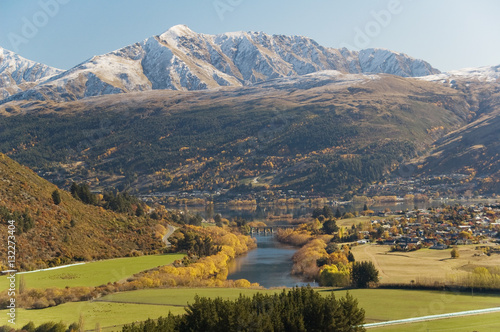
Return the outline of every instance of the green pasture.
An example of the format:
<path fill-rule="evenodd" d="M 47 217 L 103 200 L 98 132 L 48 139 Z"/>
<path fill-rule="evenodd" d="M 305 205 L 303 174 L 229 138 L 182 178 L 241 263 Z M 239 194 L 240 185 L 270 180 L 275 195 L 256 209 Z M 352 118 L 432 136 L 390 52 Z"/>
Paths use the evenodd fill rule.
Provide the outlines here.
<path fill-rule="evenodd" d="M 111 282 L 119 281 L 139 272 L 159 266 L 171 264 L 175 260 L 183 258 L 184 254 L 168 254 L 164 255 L 154 255 L 134 257 L 128 257 L 92 262 L 81 265 L 70 266 L 58 269 L 19 274 L 17 276 L 17 281 L 23 276 L 27 288 L 47 288 L 56 287 L 58 288 L 82 286 L 97 286 Z M 5 276 L 0 279 L 0 289 L 4 290 L 8 288 L 8 281 Z"/>
<path fill-rule="evenodd" d="M 359 306 L 365 309 L 366 314 L 365 317 L 367 323 L 440 314 L 495 307 L 500 307 L 500 295 L 481 295 L 465 293 L 459 293 L 435 291 L 409 290 L 377 289 L 358 289 L 349 291 L 352 296 L 358 299 Z M 336 296 L 340 297 L 345 295 L 345 291 L 335 291 Z M 320 291 L 323 293 L 328 293 L 328 291 Z"/>
<path fill-rule="evenodd" d="M 117 326 L 116 328 L 106 329 L 102 331 L 112 331 L 121 330 L 121 325 L 145 320 L 149 317 L 153 318 L 157 318 L 161 316 L 167 316 L 169 311 L 175 314 L 181 314 L 185 312 L 183 307 L 155 305 L 139 305 L 119 303 L 97 302 L 75 302 L 62 304 L 58 306 L 37 310 L 30 310 L 18 309 L 16 315 L 16 324 L 13 327 L 10 323 L 9 326 L 19 329 L 32 320 L 37 326 L 50 321 L 58 322 L 62 321 L 66 325 L 79 321 L 80 315 L 83 316 L 85 330 L 92 330 L 98 322 L 102 328 Z M 6 310 L 0 310 L 1 317 L 6 317 Z M 8 323 L 2 318 L 0 325 Z"/>
<path fill-rule="evenodd" d="M 166 289 L 148 289 L 111 294 L 103 297 L 98 301 L 106 301 L 130 303 L 138 303 L 172 305 L 180 305 L 184 306 L 190 303 L 194 302 L 194 297 L 196 296 L 212 298 L 220 297 L 224 299 L 234 300 L 238 298 L 240 294 L 250 297 L 257 293 L 266 293 L 268 294 L 277 292 L 282 290 L 252 289 L 226 288 L 170 288 Z"/>
<path fill-rule="evenodd" d="M 374 322 L 455 312 L 496 307 L 500 307 L 500 296 L 494 295 L 477 295 L 471 296 L 471 294 L 434 291 L 406 290 L 378 289 L 358 289 L 348 291 L 353 296 L 358 299 L 359 306 L 366 310 L 366 322 Z M 257 292 L 272 293 L 282 290 L 269 290 L 218 288 L 175 288 L 173 289 L 155 289 L 141 290 L 111 294 L 100 299 L 104 301 L 110 301 L 132 303 L 175 305 L 185 305 L 193 300 L 195 295 L 212 298 L 219 297 L 226 299 L 236 299 L 240 294 L 251 296 Z M 322 295 L 330 295 L 331 289 L 317 289 Z M 345 296 L 346 291 L 334 291 L 337 298 Z"/>
<path fill-rule="evenodd" d="M 62 321 L 68 324 L 79 319 L 80 313 L 84 316 L 87 328 L 92 328 L 98 321 L 102 327 L 134 322 L 167 315 L 170 310 L 175 314 L 184 313 L 184 306 L 193 302 L 196 295 L 213 298 L 235 299 L 241 294 L 248 296 L 261 292 L 271 294 L 282 289 L 261 289 L 213 288 L 171 288 L 169 289 L 149 289 L 111 294 L 92 302 L 85 302 L 69 303 L 54 307 L 38 310 L 18 310 L 18 321 L 20 325 L 32 320 L 37 325 L 49 321 Z M 496 295 L 459 293 L 434 291 L 377 289 L 349 290 L 351 295 L 358 299 L 359 306 L 365 309 L 367 323 L 463 311 L 496 307 L 500 307 L 500 296 Z M 373 328 L 373 331 L 420 331 L 423 325 L 431 331 L 473 331 L 473 327 L 478 326 L 477 331 L 499 331 L 500 313 L 437 320 L 414 324 L 397 325 L 388 327 Z M 346 295 L 346 290 L 334 290 L 337 299 Z M 318 288 L 319 293 L 326 296 L 332 290 L 328 288 Z M 456 326 L 458 329 L 444 329 L 448 326 Z M 0 315 L 4 316 L 7 311 L 1 310 Z"/>

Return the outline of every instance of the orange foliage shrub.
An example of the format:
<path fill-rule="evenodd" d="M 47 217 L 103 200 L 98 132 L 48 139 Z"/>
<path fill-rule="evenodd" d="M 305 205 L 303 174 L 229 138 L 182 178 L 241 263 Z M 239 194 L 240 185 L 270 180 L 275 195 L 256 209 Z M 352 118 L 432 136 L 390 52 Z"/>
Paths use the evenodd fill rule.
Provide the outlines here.
<path fill-rule="evenodd" d="M 301 248 L 294 254 L 293 258 L 294 264 L 292 270 L 292 274 L 299 274 L 304 276 L 310 279 L 317 279 L 319 275 L 320 269 L 317 265 L 317 260 L 328 255 L 325 249 L 327 244 L 322 240 L 318 239 L 314 239 Z"/>
<path fill-rule="evenodd" d="M 278 229 L 276 232 L 276 236 L 279 242 L 290 244 L 296 246 L 302 246 L 306 244 L 312 238 L 310 231 L 304 230 L 282 229 Z"/>

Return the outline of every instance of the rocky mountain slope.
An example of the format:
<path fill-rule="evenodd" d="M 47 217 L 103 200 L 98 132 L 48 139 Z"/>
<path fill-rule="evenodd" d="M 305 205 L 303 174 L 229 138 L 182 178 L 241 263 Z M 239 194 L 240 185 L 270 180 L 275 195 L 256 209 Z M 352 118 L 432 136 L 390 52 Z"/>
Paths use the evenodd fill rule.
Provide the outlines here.
<path fill-rule="evenodd" d="M 23 91 L 32 87 L 46 79 L 63 72 L 63 70 L 58 69 L 26 59 L 10 51 L 0 47 L 0 100 L 12 95 Z"/>
<path fill-rule="evenodd" d="M 34 88 L 12 97 L 6 100 L 47 100 L 65 101 L 81 99 L 86 97 L 137 91 L 164 89 L 177 90 L 200 90 L 216 88 L 224 86 L 244 86 L 277 78 L 304 75 L 325 70 L 335 70 L 345 73 L 386 73 L 404 77 L 436 74 L 440 72 L 426 62 L 403 54 L 381 49 L 369 49 L 358 52 L 341 49 L 335 49 L 323 47 L 310 38 L 298 36 L 270 35 L 260 32 L 239 32 L 216 35 L 208 35 L 194 32 L 184 25 L 178 25 L 173 27 L 164 33 L 104 55 L 96 56 L 69 70 L 56 76 Z"/>

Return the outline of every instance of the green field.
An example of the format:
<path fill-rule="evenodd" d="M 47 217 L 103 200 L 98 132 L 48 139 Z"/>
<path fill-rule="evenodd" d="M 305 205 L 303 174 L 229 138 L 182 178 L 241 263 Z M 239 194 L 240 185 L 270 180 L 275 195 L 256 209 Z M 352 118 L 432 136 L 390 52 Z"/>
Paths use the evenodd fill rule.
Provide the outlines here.
<path fill-rule="evenodd" d="M 495 307 L 500 307 L 500 296 L 496 295 L 473 295 L 461 293 L 455 294 L 450 292 L 407 290 L 377 289 L 358 289 L 349 291 L 359 302 L 359 306 L 366 310 L 366 323 L 430 315 L 434 315 L 454 312 Z M 339 297 L 344 295 L 346 291 L 338 291 L 336 296 Z"/>
<path fill-rule="evenodd" d="M 183 258 L 184 254 L 169 254 L 165 255 L 154 255 L 146 256 L 121 258 L 99 261 L 52 270 L 21 274 L 17 274 L 19 280 L 20 276 L 24 277 L 27 288 L 47 288 L 56 287 L 58 288 L 82 286 L 97 286 L 121 280 L 139 272 L 159 266 L 171 264 L 175 260 Z M 4 290 L 8 288 L 8 282 L 6 278 L 0 278 L 0 289 Z"/>
<path fill-rule="evenodd" d="M 365 309 L 367 322 L 375 322 L 421 316 L 431 315 L 494 307 L 500 306 L 500 296 L 479 295 L 461 294 L 456 294 L 448 292 L 380 289 L 357 289 L 349 291 L 351 295 L 358 299 L 360 306 Z M 142 290 L 112 294 L 104 297 L 99 300 L 121 302 L 174 305 L 185 305 L 193 299 L 195 295 L 213 298 L 217 296 L 228 299 L 233 299 L 238 297 L 240 293 L 250 296 L 257 292 L 273 293 L 280 290 L 225 289 L 210 288 L 202 289 L 174 289 Z M 336 298 L 345 296 L 346 291 L 335 291 Z M 326 295 L 330 293 L 330 289 L 320 289 L 320 293 Z"/>
<path fill-rule="evenodd" d="M 379 332 L 393 332 L 408 331 L 437 332 L 441 331 L 466 332 L 474 331 L 487 332 L 496 332 L 500 331 L 500 313 L 487 314 L 461 317 L 428 321 L 412 324 L 404 324 L 384 327 L 367 329 L 368 331 Z"/>
<path fill-rule="evenodd" d="M 180 305 L 184 306 L 193 301 L 195 296 L 214 298 L 219 297 L 226 299 L 233 300 L 239 297 L 240 294 L 251 296 L 259 292 L 268 294 L 277 292 L 282 290 L 252 289 L 218 288 L 171 288 L 169 289 L 150 289 L 126 292 L 111 294 L 99 299 L 99 301 L 127 302 L 132 303 L 160 304 L 169 305 Z"/>
<path fill-rule="evenodd" d="M 227 299 L 235 299 L 241 294 L 251 296 L 257 292 L 272 293 L 282 291 L 278 289 L 265 289 L 261 290 L 251 289 L 203 288 L 173 288 L 169 289 L 148 289 L 112 294 L 92 302 L 69 303 L 50 308 L 38 310 L 18 310 L 19 325 L 31 320 L 38 324 L 48 321 L 62 321 L 68 324 L 78 319 L 81 312 L 85 318 L 87 328 L 92 328 L 97 321 L 103 327 L 135 322 L 167 315 L 170 310 L 175 314 L 183 313 L 185 305 L 194 301 L 195 295 L 214 298 L 219 297 Z M 477 295 L 433 291 L 375 289 L 359 289 L 349 291 L 359 302 L 359 306 L 365 309 L 367 323 L 439 314 L 500 306 L 500 295 Z M 480 331 L 489 331 L 498 330 L 500 314 L 487 314 L 481 315 L 438 320 L 414 324 L 399 325 L 369 329 L 375 331 L 419 331 L 422 326 L 428 326 L 429 331 L 445 331 L 447 326 L 463 326 L 463 330 L 453 329 L 447 331 L 472 331 L 469 327 L 475 327 L 481 325 Z M 337 298 L 345 296 L 346 291 L 334 291 Z M 317 290 L 322 294 L 327 295 L 332 290 L 323 288 Z M 0 315 L 5 315 L 5 310 L 1 310 Z"/>
<path fill-rule="evenodd" d="M 152 305 L 141 305 L 117 303 L 95 302 L 72 302 L 49 308 L 38 310 L 30 310 L 18 309 L 16 319 L 15 328 L 20 328 L 30 321 L 33 321 L 37 326 L 43 323 L 52 321 L 57 322 L 61 321 L 67 325 L 79 321 L 80 314 L 83 315 L 85 330 L 92 330 L 98 322 L 101 327 L 111 327 L 115 325 L 129 324 L 134 322 L 146 320 L 149 317 L 156 318 L 162 316 L 167 316 L 169 311 L 175 314 L 181 314 L 185 312 L 183 307 Z M 0 325 L 7 324 L 3 317 L 6 317 L 6 310 L 1 311 L 2 318 L 0 321 Z M 119 327 L 115 329 L 104 329 L 107 331 L 122 330 Z"/>

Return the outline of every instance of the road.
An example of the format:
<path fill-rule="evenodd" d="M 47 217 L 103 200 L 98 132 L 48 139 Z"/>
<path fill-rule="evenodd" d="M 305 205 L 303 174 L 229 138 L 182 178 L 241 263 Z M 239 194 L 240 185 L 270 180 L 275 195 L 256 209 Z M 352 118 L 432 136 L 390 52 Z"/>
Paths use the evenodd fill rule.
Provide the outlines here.
<path fill-rule="evenodd" d="M 176 229 L 175 227 L 171 225 L 167 225 L 168 231 L 167 229 L 167 233 L 163 236 L 162 240 L 168 248 L 169 246 L 170 248 L 171 244 L 168 240 L 169 237 L 174 233 Z"/>
<path fill-rule="evenodd" d="M 43 271 L 47 271 L 51 270 L 60 269 L 73 266 L 82 265 L 87 263 L 84 262 L 80 262 L 82 263 L 77 263 L 66 265 L 59 266 L 48 268 L 36 270 L 19 272 L 16 274 L 23 274 L 39 272 Z"/>

